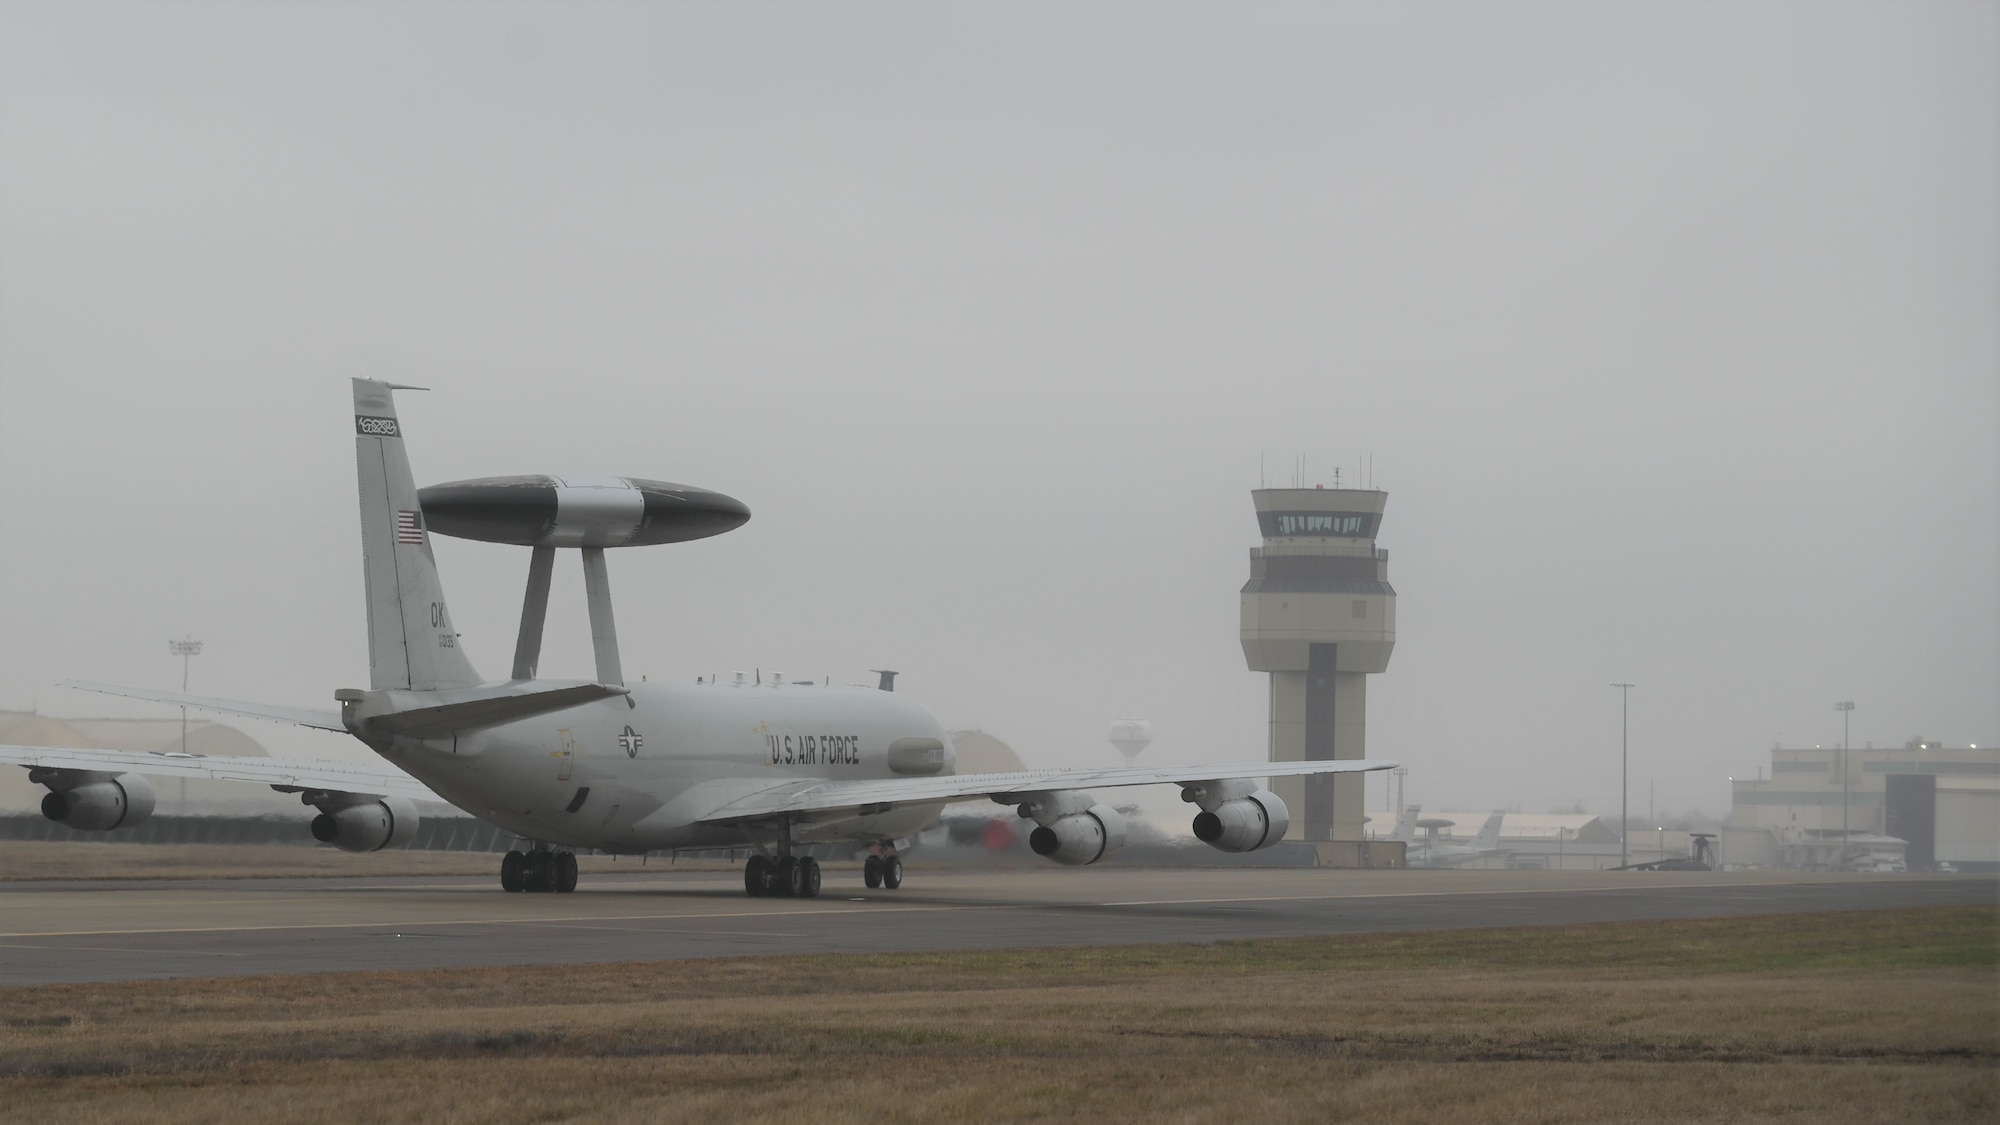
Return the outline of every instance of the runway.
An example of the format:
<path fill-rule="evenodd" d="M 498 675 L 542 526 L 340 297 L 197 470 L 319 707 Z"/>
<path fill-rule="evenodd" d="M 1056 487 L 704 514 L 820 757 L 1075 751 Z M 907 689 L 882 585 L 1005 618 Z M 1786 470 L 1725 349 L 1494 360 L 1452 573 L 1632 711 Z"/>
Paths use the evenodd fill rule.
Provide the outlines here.
<path fill-rule="evenodd" d="M 571 895 L 508 895 L 491 879 L 443 877 L 0 883 L 0 985 L 258 974 L 573 963 L 780 954 L 840 954 L 1173 942 L 1967 904 L 2000 902 L 2000 881 L 1989 877 L 1658 873 L 1455 872 L 1107 868 L 1015 872 L 913 871 L 899 891 L 865 891 L 855 872 L 831 870 L 818 900 L 749 899 L 734 873 L 653 871 L 591 878 Z"/>

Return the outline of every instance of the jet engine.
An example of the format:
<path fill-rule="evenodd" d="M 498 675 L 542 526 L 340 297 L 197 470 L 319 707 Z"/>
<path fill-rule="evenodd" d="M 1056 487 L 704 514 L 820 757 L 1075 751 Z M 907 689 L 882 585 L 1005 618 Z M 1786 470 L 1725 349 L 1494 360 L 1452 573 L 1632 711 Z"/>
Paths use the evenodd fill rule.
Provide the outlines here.
<path fill-rule="evenodd" d="M 33 780 L 49 786 L 51 790 L 42 800 L 41 811 L 45 817 L 73 829 L 99 831 L 133 827 L 146 820 L 155 809 L 155 793 L 149 781 L 141 775 L 51 770 L 46 777 L 30 776 Z M 75 782 L 64 787 L 64 781 Z"/>
<path fill-rule="evenodd" d="M 419 817 L 412 803 L 402 798 L 329 793 L 324 800 L 313 802 L 322 810 L 310 825 L 315 839 L 349 852 L 371 852 L 408 843 L 418 829 Z"/>
<path fill-rule="evenodd" d="M 1030 847 L 1038 854 L 1062 864 L 1075 866 L 1092 864 L 1123 845 L 1125 832 L 1122 817 L 1107 806 L 1100 805 L 1087 812 L 1058 818 L 1050 824 L 1037 827 L 1030 835 Z"/>
<path fill-rule="evenodd" d="M 1183 800 L 1199 803 L 1203 811 L 1195 816 L 1192 828 L 1196 838 L 1222 852 L 1239 853 L 1271 847 L 1282 841 L 1289 827 L 1289 813 L 1281 798 L 1246 779 L 1231 780 L 1188 787 L 1183 791 Z"/>
<path fill-rule="evenodd" d="M 1071 791 L 1025 795 L 1018 809 L 1020 817 L 1035 819 L 1039 826 L 1030 834 L 1029 845 L 1035 853 L 1065 865 L 1078 866 L 1094 863 L 1122 847 L 1127 836 L 1123 816 L 1110 807 L 1096 802 L 1089 794 Z"/>

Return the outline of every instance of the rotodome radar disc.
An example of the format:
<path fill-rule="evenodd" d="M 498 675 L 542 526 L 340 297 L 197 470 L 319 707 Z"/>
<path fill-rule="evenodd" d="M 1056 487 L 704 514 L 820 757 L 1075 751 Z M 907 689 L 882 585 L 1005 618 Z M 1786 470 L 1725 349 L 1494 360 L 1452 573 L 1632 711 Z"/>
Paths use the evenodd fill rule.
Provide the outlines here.
<path fill-rule="evenodd" d="M 426 526 L 435 533 L 470 540 L 537 547 L 607 547 L 656 545 L 697 540 L 733 530 L 751 518 L 745 504 L 722 493 L 680 484 L 625 477 L 560 477 L 535 475 L 494 477 L 444 483 L 418 490 Z"/>

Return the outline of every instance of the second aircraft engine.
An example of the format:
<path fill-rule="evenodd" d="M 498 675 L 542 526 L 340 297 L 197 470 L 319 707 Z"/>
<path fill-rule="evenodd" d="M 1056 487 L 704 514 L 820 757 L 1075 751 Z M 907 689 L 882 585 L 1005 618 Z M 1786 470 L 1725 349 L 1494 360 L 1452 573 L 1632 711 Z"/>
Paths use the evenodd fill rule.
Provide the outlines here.
<path fill-rule="evenodd" d="M 70 774 L 90 779 L 66 788 L 56 788 L 54 780 L 42 782 L 51 785 L 51 791 L 41 801 L 41 811 L 46 818 L 76 830 L 99 831 L 133 827 L 149 818 L 155 807 L 155 793 L 149 781 L 140 774 Z"/>
<path fill-rule="evenodd" d="M 315 839 L 349 852 L 371 852 L 408 843 L 418 829 L 419 817 L 412 803 L 405 799 L 393 797 L 361 797 L 345 804 L 320 803 L 321 813 L 312 821 L 311 830 Z"/>
<path fill-rule="evenodd" d="M 1127 834 L 1123 817 L 1109 806 L 1097 803 L 1088 794 L 1071 791 L 1032 795 L 1019 806 L 1020 816 L 1036 819 L 1039 826 L 1030 834 L 1029 845 L 1035 853 L 1065 865 L 1078 866 L 1094 863 L 1123 846 Z"/>
<path fill-rule="evenodd" d="M 1270 847 L 1282 841 L 1289 827 L 1289 813 L 1281 799 L 1268 790 L 1255 789 L 1242 796 L 1204 804 L 1204 810 L 1193 819 L 1193 833 L 1199 840 L 1221 851 L 1239 853 Z"/>

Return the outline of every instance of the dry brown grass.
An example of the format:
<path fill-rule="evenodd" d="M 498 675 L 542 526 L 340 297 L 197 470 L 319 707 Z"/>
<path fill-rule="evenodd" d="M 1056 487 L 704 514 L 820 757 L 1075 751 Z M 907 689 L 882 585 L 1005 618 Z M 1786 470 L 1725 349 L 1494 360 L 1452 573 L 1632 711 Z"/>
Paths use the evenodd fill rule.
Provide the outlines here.
<path fill-rule="evenodd" d="M 1988 1121 L 2000 1112 L 1994 908 L 1926 910 L 1084 950 L 746 960 L 177 981 L 0 990 L 0 1120 L 771 1120 L 1436 1121 Z"/>

